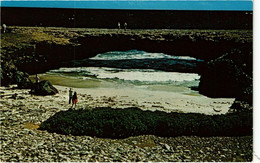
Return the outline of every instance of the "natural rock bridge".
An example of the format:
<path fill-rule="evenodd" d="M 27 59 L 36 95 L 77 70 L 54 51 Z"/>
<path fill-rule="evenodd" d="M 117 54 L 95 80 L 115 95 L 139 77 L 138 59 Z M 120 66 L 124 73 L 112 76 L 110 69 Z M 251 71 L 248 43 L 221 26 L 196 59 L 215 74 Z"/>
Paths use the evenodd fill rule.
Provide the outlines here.
<path fill-rule="evenodd" d="M 136 30 L 98 29 L 43 27 L 9 27 L 10 32 L 2 36 L 2 49 L 3 59 L 9 60 L 12 53 L 13 61 L 20 71 L 27 72 L 31 74 L 45 72 L 51 69 L 59 68 L 66 62 L 77 59 L 89 58 L 101 53 L 112 51 L 122 51 L 135 49 L 150 52 L 162 53 L 179 56 L 190 56 L 207 61 L 215 59 L 226 54 L 232 54 L 227 57 L 231 62 L 227 62 L 228 66 L 216 66 L 220 69 L 201 68 L 202 72 L 202 81 L 200 85 L 200 91 L 211 96 L 223 96 L 232 97 L 237 93 L 236 89 L 241 86 L 239 84 L 234 87 L 234 83 L 241 78 L 236 76 L 233 81 L 233 71 L 237 71 L 237 67 L 233 68 L 232 65 L 236 65 L 240 69 L 237 74 L 252 74 L 252 30 L 179 30 L 175 29 L 167 30 L 160 29 L 146 30 Z M 223 79 L 231 75 L 232 80 L 223 82 Z M 232 86 L 231 90 L 227 92 L 221 93 L 224 88 L 229 88 Z M 74 66 L 68 64 L 65 66 Z M 216 81 L 215 79 L 222 79 Z M 211 71 L 206 71 L 208 69 Z M 216 94 L 212 93 L 217 92 Z"/>

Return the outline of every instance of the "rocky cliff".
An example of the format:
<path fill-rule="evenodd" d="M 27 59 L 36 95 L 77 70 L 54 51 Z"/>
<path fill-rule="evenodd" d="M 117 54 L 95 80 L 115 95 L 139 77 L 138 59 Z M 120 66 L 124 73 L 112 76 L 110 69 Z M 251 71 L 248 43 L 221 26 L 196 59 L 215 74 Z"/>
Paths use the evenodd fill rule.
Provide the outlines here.
<path fill-rule="evenodd" d="M 252 47 L 248 46 L 249 47 L 240 47 L 232 50 L 216 59 L 209 61 L 201 71 L 201 77 L 199 87 L 200 94 L 201 93 L 211 97 L 235 97 L 236 99 L 232 107 L 233 108 L 238 110 L 251 108 L 253 104 L 253 75 L 252 62 L 253 58 L 252 51 Z"/>

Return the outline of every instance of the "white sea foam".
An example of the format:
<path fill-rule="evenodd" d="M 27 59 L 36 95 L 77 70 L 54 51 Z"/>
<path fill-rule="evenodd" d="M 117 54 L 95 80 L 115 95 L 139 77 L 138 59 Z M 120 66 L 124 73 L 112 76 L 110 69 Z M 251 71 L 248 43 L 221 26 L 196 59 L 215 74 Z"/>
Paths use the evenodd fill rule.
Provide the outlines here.
<path fill-rule="evenodd" d="M 118 79 L 128 81 L 149 82 L 179 82 L 185 82 L 194 81 L 200 79 L 200 75 L 193 73 L 187 73 L 171 72 L 167 72 L 159 71 L 151 69 L 120 69 L 116 68 L 98 67 L 79 67 L 75 68 L 61 68 L 56 70 L 52 70 L 49 72 L 56 73 L 64 73 L 68 72 L 75 73 L 79 72 L 84 74 L 86 75 L 95 76 L 96 78 L 103 79 Z"/>
<path fill-rule="evenodd" d="M 108 52 L 96 55 L 95 57 L 90 58 L 88 59 L 95 60 L 121 60 L 138 59 L 174 59 L 191 60 L 197 60 L 197 59 L 192 57 L 186 56 L 173 56 L 162 53 L 150 53 L 143 51 L 132 50 L 128 51 L 118 51 Z"/>
<path fill-rule="evenodd" d="M 133 68 L 125 69 L 119 68 L 97 67 L 82 67 L 66 68 L 62 68 L 50 71 L 49 73 L 62 74 L 62 75 L 66 74 L 71 77 L 74 77 L 84 79 L 94 78 L 103 79 L 108 79 L 124 81 L 141 84 L 169 84 L 191 86 L 197 86 L 200 78 L 199 74 L 191 73 L 167 72 L 156 70 L 151 66 L 151 69 L 131 69 Z M 143 51 L 131 50 L 129 51 L 116 51 L 99 54 L 92 58 L 89 59 L 94 60 L 101 60 L 105 62 L 109 60 L 130 60 L 128 61 L 139 59 L 171 59 L 176 60 L 180 59 L 185 60 L 198 60 L 195 58 L 187 56 L 172 56 L 162 53 L 150 53 Z M 113 63 L 107 62 L 110 64 L 109 67 L 116 67 Z M 142 64 L 142 60 L 141 62 L 138 64 Z M 188 61 L 186 64 L 190 64 Z"/>
<path fill-rule="evenodd" d="M 85 67 L 76 67 L 72 68 L 61 68 L 48 71 L 51 73 L 69 73 L 72 72 L 70 73 L 74 72 L 72 73 L 79 72 L 77 73 L 81 72 L 83 72 L 87 71 L 83 68 Z"/>

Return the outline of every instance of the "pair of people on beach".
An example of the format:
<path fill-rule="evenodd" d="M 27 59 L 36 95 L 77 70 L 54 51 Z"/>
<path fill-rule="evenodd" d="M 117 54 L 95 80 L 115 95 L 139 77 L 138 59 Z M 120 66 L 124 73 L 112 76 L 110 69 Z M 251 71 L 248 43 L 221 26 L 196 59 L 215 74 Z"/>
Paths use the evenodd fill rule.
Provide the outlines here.
<path fill-rule="evenodd" d="M 78 102 L 77 93 L 78 92 L 74 92 L 74 95 L 72 90 L 70 87 L 69 94 L 69 104 L 70 104 L 72 100 L 72 108 L 75 103 L 75 108 L 77 103 Z M 72 96 L 72 94 L 73 94 L 73 95 Z"/>

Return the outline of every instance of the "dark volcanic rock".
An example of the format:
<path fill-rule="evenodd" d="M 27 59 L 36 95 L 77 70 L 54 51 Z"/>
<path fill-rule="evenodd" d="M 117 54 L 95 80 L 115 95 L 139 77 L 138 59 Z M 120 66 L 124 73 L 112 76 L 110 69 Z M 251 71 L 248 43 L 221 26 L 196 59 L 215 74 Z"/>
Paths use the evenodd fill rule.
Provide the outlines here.
<path fill-rule="evenodd" d="M 239 80 L 236 73 L 237 73 L 238 69 L 236 65 L 234 65 L 233 61 L 224 59 L 218 59 L 216 60 L 210 61 L 203 71 L 201 77 L 199 88 L 200 93 L 204 94 L 211 97 L 234 97 L 241 92 L 239 85 Z"/>
<path fill-rule="evenodd" d="M 58 93 L 58 91 L 49 81 L 45 80 L 38 83 L 35 83 L 35 85 L 33 89 L 31 91 L 32 94 L 39 95 L 44 95 L 42 96 L 49 95 L 53 95 L 57 93 Z"/>
<path fill-rule="evenodd" d="M 27 73 L 22 72 L 18 71 L 16 71 L 15 74 L 15 81 L 17 84 L 18 88 L 27 89 L 32 88 L 33 83 L 31 81 L 29 78 L 29 74 Z"/>
<path fill-rule="evenodd" d="M 1 86 L 10 85 L 8 84 L 13 84 L 14 82 L 14 74 L 17 70 L 17 68 L 12 61 L 7 61 L 3 62 L 4 57 L 1 57 L 1 66 L 0 70 L 1 80 Z"/>
<path fill-rule="evenodd" d="M 244 88 L 240 94 L 236 99 L 236 100 L 243 101 L 247 103 L 251 106 L 253 105 L 253 89 L 252 82 L 248 87 Z"/>
<path fill-rule="evenodd" d="M 242 101 L 252 107 L 252 50 L 249 48 L 240 48 L 242 49 L 237 49 L 214 60 L 212 60 L 204 67 L 202 71 L 201 78 L 199 86 L 199 92 L 205 95 L 212 97 L 235 97 L 237 101 Z"/>
<path fill-rule="evenodd" d="M 234 102 L 230 108 L 231 108 L 230 112 L 237 111 L 251 110 L 253 109 L 252 104 L 253 106 L 253 89 L 252 84 L 243 90 L 242 91 L 236 98 Z"/>
<path fill-rule="evenodd" d="M 1 76 L 1 85 L 4 86 L 11 84 L 17 84 L 18 86 L 18 88 L 31 88 L 32 84 L 31 80 L 29 78 L 29 74 L 25 72 L 19 71 L 18 70 L 18 69 L 14 63 L 13 61 L 8 61 L 10 62 L 1 63 L 1 70 L 0 68 Z"/>

